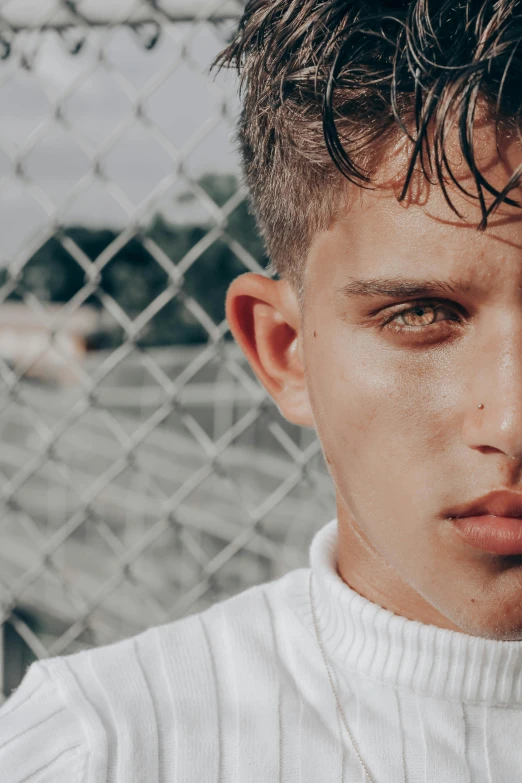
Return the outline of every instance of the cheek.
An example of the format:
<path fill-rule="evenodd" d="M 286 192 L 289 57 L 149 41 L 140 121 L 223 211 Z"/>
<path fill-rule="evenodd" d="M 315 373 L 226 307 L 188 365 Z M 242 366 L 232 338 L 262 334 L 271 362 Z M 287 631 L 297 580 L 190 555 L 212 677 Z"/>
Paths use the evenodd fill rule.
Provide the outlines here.
<path fill-rule="evenodd" d="M 439 450 L 446 447 L 442 423 L 447 420 L 446 372 L 441 372 L 440 363 L 419 352 L 415 355 L 389 346 L 368 346 L 368 340 L 348 337 L 341 332 L 327 346 L 318 346 L 310 362 L 310 394 L 318 431 L 327 458 L 335 474 L 345 473 L 353 476 L 362 471 L 367 475 L 370 467 L 377 465 L 396 474 L 407 468 L 415 472 L 434 457 L 434 443 Z"/>

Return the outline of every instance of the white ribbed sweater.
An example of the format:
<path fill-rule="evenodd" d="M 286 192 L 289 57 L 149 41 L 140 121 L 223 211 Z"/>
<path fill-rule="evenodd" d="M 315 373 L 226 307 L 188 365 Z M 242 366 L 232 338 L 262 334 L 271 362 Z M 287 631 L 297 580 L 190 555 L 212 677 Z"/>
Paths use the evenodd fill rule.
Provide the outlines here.
<path fill-rule="evenodd" d="M 277 580 L 248 590 L 201 613 L 150 630 L 117 644 L 32 664 L 21 685 L 0 710 L 0 783 L 319 783 L 366 782 L 362 767 L 341 724 L 315 633 L 309 599 L 310 568 L 294 571 Z M 494 642 L 404 619 L 359 596 L 336 573 L 337 524 L 335 520 L 320 530 L 312 542 L 310 557 L 318 622 L 340 700 L 351 730 L 376 783 L 513 783 L 522 779 L 522 642 Z"/>

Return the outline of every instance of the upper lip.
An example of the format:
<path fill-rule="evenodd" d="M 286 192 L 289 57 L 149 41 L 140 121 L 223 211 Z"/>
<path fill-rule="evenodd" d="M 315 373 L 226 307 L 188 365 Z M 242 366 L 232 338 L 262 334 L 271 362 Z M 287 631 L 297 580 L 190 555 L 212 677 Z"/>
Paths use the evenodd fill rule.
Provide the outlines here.
<path fill-rule="evenodd" d="M 449 518 L 488 515 L 503 517 L 518 517 L 522 518 L 522 493 L 503 490 L 493 491 L 482 497 L 465 504 L 453 508 L 449 513 Z"/>

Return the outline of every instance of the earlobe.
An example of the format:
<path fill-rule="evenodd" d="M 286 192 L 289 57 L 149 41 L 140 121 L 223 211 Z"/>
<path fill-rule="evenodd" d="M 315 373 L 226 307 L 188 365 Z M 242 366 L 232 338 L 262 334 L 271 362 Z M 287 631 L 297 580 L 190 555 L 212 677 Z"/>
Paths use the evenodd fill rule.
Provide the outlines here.
<path fill-rule="evenodd" d="M 313 427 L 314 423 L 306 386 L 303 363 L 298 348 L 300 336 L 300 313 L 297 298 L 289 283 L 283 280 L 277 281 L 257 274 L 247 273 L 235 279 L 229 288 L 226 304 L 227 319 L 233 335 L 245 354 L 256 375 L 277 404 L 283 416 L 293 423 Z"/>

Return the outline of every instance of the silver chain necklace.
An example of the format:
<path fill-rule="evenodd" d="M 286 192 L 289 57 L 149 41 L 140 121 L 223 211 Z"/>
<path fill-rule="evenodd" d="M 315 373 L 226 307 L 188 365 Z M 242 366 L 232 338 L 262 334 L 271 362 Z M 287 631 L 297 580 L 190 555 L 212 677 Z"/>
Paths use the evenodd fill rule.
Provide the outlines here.
<path fill-rule="evenodd" d="M 366 775 L 370 783 L 375 783 L 360 753 L 357 745 L 349 728 L 335 688 L 330 668 L 328 664 L 326 656 L 320 635 L 316 615 L 315 606 L 312 588 L 312 579 L 313 573 L 311 570 L 309 582 L 309 590 L 310 602 L 317 639 L 322 655 L 328 675 L 330 683 L 337 707 L 339 713 L 343 724 Z"/>

